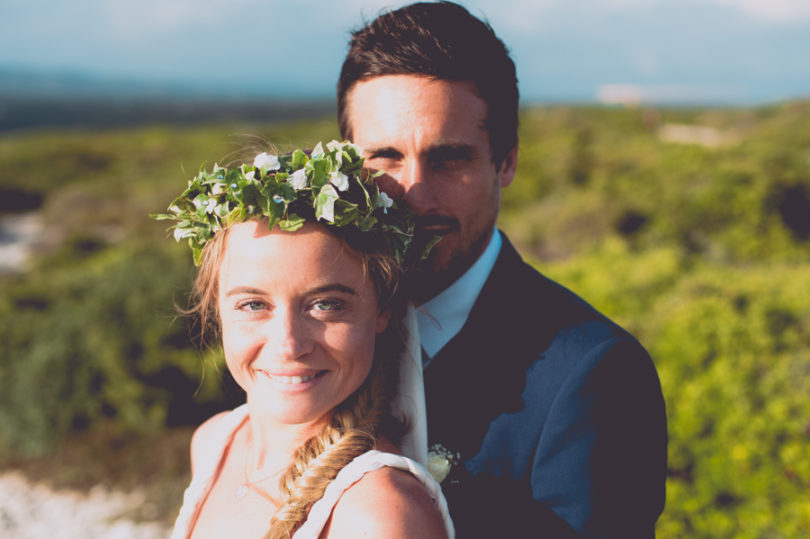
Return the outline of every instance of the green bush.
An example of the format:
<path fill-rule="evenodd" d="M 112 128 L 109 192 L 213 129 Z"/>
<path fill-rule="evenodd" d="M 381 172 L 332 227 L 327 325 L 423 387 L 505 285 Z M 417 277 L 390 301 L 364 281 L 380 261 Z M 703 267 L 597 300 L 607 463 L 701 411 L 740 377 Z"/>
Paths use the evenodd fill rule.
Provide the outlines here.
<path fill-rule="evenodd" d="M 0 296 L 0 348 L 3 359 L 0 372 L 8 387 L 0 395 L 0 442 L 4 452 L 40 453 L 49 449 L 72 430 L 84 430 L 113 417 L 125 431 L 146 432 L 162 428 L 170 421 L 183 422 L 181 410 L 200 384 L 197 403 L 215 402 L 220 398 L 213 376 L 200 385 L 202 366 L 200 354 L 190 345 L 187 327 L 172 306 L 172 297 L 182 306 L 192 276 L 186 251 L 172 246 L 134 245 L 110 249 L 57 270 L 42 269 L 19 279 Z M 200 420 L 200 414 L 192 414 L 191 420 Z"/>

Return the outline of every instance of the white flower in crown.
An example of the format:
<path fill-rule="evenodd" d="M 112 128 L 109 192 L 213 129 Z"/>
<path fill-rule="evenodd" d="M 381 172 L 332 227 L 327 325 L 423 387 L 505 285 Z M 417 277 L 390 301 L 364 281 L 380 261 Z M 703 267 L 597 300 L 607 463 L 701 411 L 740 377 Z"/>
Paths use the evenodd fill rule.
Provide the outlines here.
<path fill-rule="evenodd" d="M 288 179 L 288 181 L 296 191 L 304 188 L 307 184 L 307 178 L 306 173 L 304 169 L 297 169 Z"/>
<path fill-rule="evenodd" d="M 192 229 L 188 228 L 174 228 L 173 234 L 175 241 L 179 241 L 184 238 L 194 236 L 196 232 Z"/>
<path fill-rule="evenodd" d="M 268 170 L 278 170 L 280 167 L 280 163 L 278 157 L 274 155 L 267 154 L 266 152 L 262 152 L 255 157 L 254 161 L 253 166 L 259 168 L 264 168 Z"/>
<path fill-rule="evenodd" d="M 381 191 L 377 199 L 376 204 L 377 207 L 383 207 L 384 213 L 388 214 L 388 208 L 392 207 L 394 202 L 386 193 Z"/>
<path fill-rule="evenodd" d="M 338 171 L 333 171 L 330 175 L 330 182 L 340 191 L 346 191 L 349 187 L 349 179 L 347 175 Z"/>
<path fill-rule="evenodd" d="M 460 459 L 460 455 L 450 451 L 439 444 L 435 444 L 429 449 L 428 456 L 427 467 L 429 472 L 438 483 L 441 483 L 449 474 L 453 465 L 458 463 Z"/>
<path fill-rule="evenodd" d="M 322 142 L 318 142 L 311 152 L 311 157 L 321 157 L 325 155 L 323 148 Z"/>
<path fill-rule="evenodd" d="M 334 223 L 335 218 L 334 214 L 335 208 L 335 201 L 339 199 L 339 196 L 332 185 L 326 184 L 321 190 L 318 197 L 316 212 L 316 219 L 322 219 L 330 223 Z"/>

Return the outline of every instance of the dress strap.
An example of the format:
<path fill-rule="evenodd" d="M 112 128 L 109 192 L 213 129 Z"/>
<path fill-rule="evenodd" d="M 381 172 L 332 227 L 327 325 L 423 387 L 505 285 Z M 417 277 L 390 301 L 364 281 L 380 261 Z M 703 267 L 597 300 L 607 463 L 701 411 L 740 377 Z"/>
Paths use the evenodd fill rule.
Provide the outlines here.
<path fill-rule="evenodd" d="M 450 518 L 446 500 L 439 485 L 422 465 L 412 459 L 400 455 L 374 450 L 370 450 L 360 455 L 342 469 L 331 483 L 327 486 L 321 499 L 314 503 L 309 512 L 307 519 L 294 535 L 293 539 L 317 539 L 320 535 L 341 495 L 346 490 L 363 477 L 366 473 L 377 470 L 383 467 L 393 467 L 410 473 L 424 485 L 442 515 L 448 537 L 454 539 L 454 528 Z"/>

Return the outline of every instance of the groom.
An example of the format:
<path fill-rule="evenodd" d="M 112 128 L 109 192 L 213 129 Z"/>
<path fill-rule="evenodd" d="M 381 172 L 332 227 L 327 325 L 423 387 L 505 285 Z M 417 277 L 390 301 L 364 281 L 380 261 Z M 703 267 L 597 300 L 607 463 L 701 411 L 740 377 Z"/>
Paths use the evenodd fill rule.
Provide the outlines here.
<path fill-rule="evenodd" d="M 367 165 L 387 172 L 380 180 L 382 188 L 419 214 L 418 232 L 444 236 L 431 255 L 429 268 L 411 279 L 421 309 L 420 332 L 424 349 L 425 379 L 430 442 L 461 454 L 461 462 L 443 483 L 459 537 L 651 537 L 664 505 L 667 437 L 664 404 L 655 367 L 639 342 L 579 298 L 525 264 L 503 233 L 495 229 L 501 190 L 513 181 L 518 153 L 518 94 L 514 63 L 491 28 L 454 3 L 417 3 L 382 15 L 354 34 L 338 83 L 338 109 L 341 134 L 364 148 Z"/>

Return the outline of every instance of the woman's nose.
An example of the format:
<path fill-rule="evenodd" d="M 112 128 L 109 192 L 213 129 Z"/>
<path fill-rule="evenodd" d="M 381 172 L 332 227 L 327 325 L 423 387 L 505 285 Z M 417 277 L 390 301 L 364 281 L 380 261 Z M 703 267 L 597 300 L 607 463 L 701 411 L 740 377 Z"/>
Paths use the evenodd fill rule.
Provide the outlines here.
<path fill-rule="evenodd" d="M 272 318 L 265 325 L 265 340 L 263 354 L 276 361 L 290 361 L 304 358 L 314 350 L 314 341 L 306 322 L 294 314 L 277 309 Z"/>

